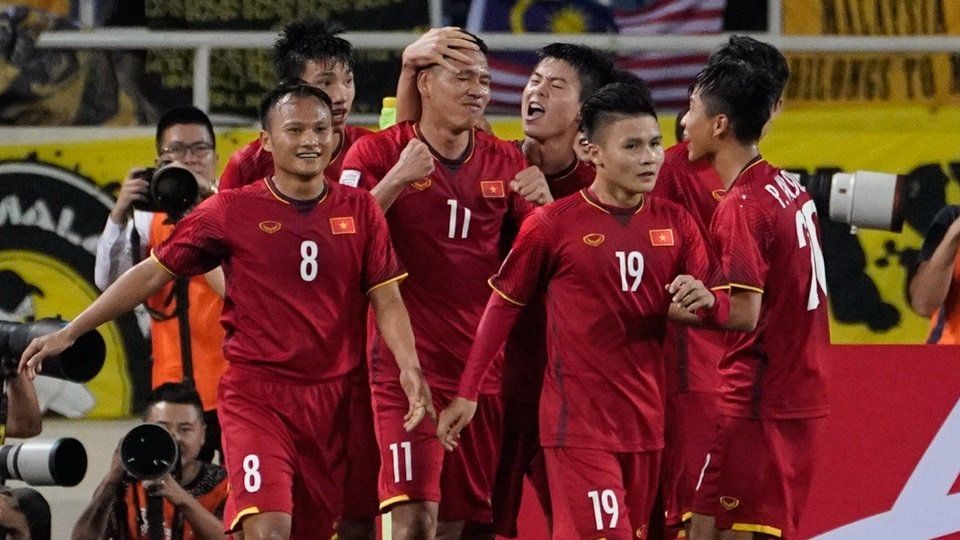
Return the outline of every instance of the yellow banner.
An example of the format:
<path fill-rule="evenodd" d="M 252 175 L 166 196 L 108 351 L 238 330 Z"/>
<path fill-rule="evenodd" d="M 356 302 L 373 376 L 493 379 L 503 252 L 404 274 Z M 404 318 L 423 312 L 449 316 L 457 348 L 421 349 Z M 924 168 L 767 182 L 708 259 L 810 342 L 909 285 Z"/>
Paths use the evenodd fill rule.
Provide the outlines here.
<path fill-rule="evenodd" d="M 875 36 L 890 35 L 960 35 L 960 3 L 953 0 L 782 0 L 784 34 L 792 35 L 871 35 Z"/>

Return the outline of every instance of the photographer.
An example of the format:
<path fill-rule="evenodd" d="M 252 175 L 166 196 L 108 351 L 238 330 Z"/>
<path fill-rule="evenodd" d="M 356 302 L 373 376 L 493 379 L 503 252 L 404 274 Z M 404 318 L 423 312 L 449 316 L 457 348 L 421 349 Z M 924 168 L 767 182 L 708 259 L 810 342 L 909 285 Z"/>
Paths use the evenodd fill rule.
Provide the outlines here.
<path fill-rule="evenodd" d="M 952 205 L 943 208 L 934 218 L 928 229 L 919 257 L 919 266 L 909 285 L 911 304 L 915 311 L 922 316 L 931 318 L 931 330 L 926 343 L 933 344 L 960 344 L 960 256 L 960 206 Z"/>
<path fill-rule="evenodd" d="M 217 385 L 227 366 L 222 351 L 224 331 L 219 322 L 222 306 L 223 282 L 222 271 L 218 268 L 204 276 L 175 280 L 144 303 L 151 316 L 152 364 L 151 386 L 155 388 L 166 382 L 190 382 L 201 395 L 208 436 L 200 456 L 210 462 L 215 451 L 220 449 L 220 430 L 217 414 Z M 142 168 L 131 169 L 121 187 L 117 200 L 98 243 L 95 272 L 96 285 L 104 290 L 124 272 L 146 257 L 150 249 L 159 245 L 170 235 L 179 217 L 160 210 L 156 212 L 137 210 L 150 200 L 150 170 Z M 212 125 L 206 114 L 194 107 L 180 107 L 167 112 L 158 123 L 156 133 L 157 167 L 173 163 L 193 172 L 198 183 L 200 200 L 212 194 L 218 159 L 215 149 L 215 137 Z"/>
<path fill-rule="evenodd" d="M 136 481 L 126 475 L 120 461 L 119 450 L 115 452 L 110 469 L 98 487 L 89 505 L 78 520 L 73 532 L 73 539 L 141 538 L 149 532 L 144 518 L 147 514 L 147 501 L 150 494 L 162 496 L 165 500 L 163 506 L 165 538 L 200 539 L 225 539 L 221 520 L 227 495 L 227 479 L 225 469 L 197 459 L 204 437 L 205 428 L 200 400 L 196 392 L 182 383 L 165 383 L 152 392 L 143 418 L 145 422 L 160 424 L 168 430 L 177 442 L 180 452 L 180 481 L 169 473 L 156 481 Z"/>

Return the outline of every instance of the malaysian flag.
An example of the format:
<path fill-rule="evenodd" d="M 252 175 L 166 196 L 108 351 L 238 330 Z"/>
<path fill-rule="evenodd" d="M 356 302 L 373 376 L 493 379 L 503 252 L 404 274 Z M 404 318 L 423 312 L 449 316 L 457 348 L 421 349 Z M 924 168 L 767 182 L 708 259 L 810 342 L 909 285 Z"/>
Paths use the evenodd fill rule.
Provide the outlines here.
<path fill-rule="evenodd" d="M 715 34 L 721 32 L 726 0 L 657 0 L 629 9 L 615 6 L 624 2 L 614 2 L 615 7 L 609 8 L 590 0 L 473 0 L 467 27 L 473 32 L 546 32 L 565 33 L 610 32 L 639 36 Z M 666 53 L 646 53 L 616 56 L 617 65 L 639 76 L 647 82 L 660 109 L 675 110 L 686 105 L 688 87 L 707 60 L 707 54 L 670 52 Z M 535 61 L 535 56 L 529 53 L 497 53 L 488 55 L 492 77 L 492 100 L 488 110 L 495 113 L 518 114 L 522 92 Z"/>

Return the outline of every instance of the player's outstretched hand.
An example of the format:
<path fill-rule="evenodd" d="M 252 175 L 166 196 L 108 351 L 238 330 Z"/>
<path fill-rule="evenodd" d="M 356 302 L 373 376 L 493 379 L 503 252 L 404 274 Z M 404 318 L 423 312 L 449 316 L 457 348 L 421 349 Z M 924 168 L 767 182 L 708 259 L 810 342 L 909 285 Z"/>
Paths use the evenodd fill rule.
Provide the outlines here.
<path fill-rule="evenodd" d="M 397 163 L 392 170 L 396 173 L 398 179 L 404 183 L 409 183 L 416 182 L 427 176 L 433 172 L 435 167 L 433 157 L 427 145 L 418 139 L 415 138 L 410 140 L 401 153 Z"/>
<path fill-rule="evenodd" d="M 526 200 L 541 205 L 548 204 L 554 200 L 550 192 L 549 186 L 545 177 L 541 170 L 536 166 L 531 166 L 516 174 L 515 178 L 509 184 L 511 189 L 520 195 Z"/>
<path fill-rule="evenodd" d="M 467 64 L 472 64 L 472 59 L 457 49 L 480 50 L 471 36 L 463 32 L 457 27 L 443 27 L 430 30 L 405 48 L 402 55 L 403 67 L 418 70 L 434 65 L 439 65 L 456 74 L 461 70 L 450 62 L 451 58 Z"/>
<path fill-rule="evenodd" d="M 25 375 L 32 380 L 41 372 L 43 362 L 46 358 L 60 354 L 74 343 L 75 339 L 70 334 L 68 327 L 53 333 L 36 338 L 31 342 L 21 355 L 18 372 Z"/>
<path fill-rule="evenodd" d="M 687 311 L 692 313 L 702 308 L 708 309 L 712 308 L 716 300 L 713 294 L 702 282 L 689 275 L 679 275 L 666 287 L 669 293 L 673 295 L 672 301 Z"/>
<path fill-rule="evenodd" d="M 468 400 L 457 396 L 450 404 L 441 411 L 438 423 L 437 436 L 441 443 L 447 451 L 452 451 L 457 447 L 461 432 L 471 420 L 475 414 L 477 409 L 477 402 Z"/>
<path fill-rule="evenodd" d="M 403 369 L 400 374 L 400 382 L 409 402 L 409 409 L 404 418 L 404 429 L 409 432 L 413 430 L 426 416 L 430 416 L 435 421 L 437 417 L 434 407 L 429 387 L 419 368 Z"/>

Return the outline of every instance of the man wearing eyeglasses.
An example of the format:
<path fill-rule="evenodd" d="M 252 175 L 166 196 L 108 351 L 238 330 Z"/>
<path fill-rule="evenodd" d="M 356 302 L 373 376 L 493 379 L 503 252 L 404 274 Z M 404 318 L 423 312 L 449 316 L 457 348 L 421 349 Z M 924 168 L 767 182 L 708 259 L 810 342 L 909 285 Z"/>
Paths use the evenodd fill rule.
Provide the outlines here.
<path fill-rule="evenodd" d="M 146 302 L 145 307 L 151 318 L 152 364 L 151 387 L 156 388 L 166 382 L 189 382 L 199 392 L 203 404 L 206 435 L 199 459 L 208 463 L 220 448 L 220 428 L 217 416 L 217 385 L 227 365 L 222 352 L 224 331 L 219 322 L 222 307 L 223 279 L 221 270 L 217 268 L 208 274 L 171 282 Z M 116 202 L 98 242 L 95 271 L 95 284 L 103 291 L 122 274 L 147 256 L 152 248 L 160 245 L 172 232 L 176 218 L 163 212 L 150 212 L 133 209 L 136 202 L 147 201 L 150 182 L 146 168 L 131 168 L 121 187 Z M 205 113 L 193 106 L 172 109 L 161 117 L 156 131 L 157 167 L 173 162 L 193 172 L 199 187 L 199 200 L 213 194 L 218 161 L 212 124 Z"/>

